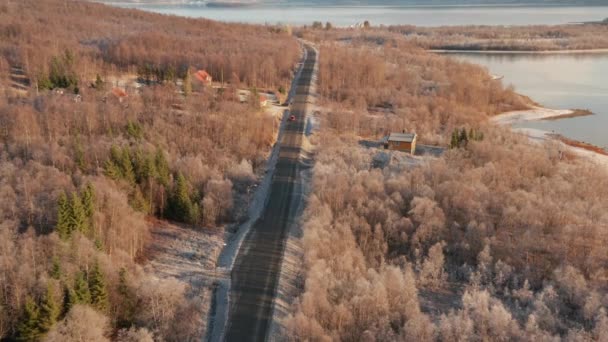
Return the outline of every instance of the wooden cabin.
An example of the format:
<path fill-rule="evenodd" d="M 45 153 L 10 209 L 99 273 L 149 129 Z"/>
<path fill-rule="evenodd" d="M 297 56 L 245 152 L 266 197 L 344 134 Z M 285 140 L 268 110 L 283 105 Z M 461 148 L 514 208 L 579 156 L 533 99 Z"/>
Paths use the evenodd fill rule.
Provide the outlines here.
<path fill-rule="evenodd" d="M 410 154 L 415 155 L 416 147 L 417 135 L 414 133 L 391 133 L 387 140 L 386 149 L 412 153 Z"/>

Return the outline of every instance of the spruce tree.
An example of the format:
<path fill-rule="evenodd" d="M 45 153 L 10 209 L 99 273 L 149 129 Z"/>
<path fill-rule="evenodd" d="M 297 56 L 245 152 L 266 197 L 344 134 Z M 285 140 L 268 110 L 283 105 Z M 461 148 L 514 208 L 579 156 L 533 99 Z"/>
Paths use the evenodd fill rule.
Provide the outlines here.
<path fill-rule="evenodd" d="M 82 203 L 85 214 L 86 217 L 90 220 L 92 219 L 94 212 L 95 194 L 94 189 L 91 183 L 87 183 L 87 184 L 82 192 Z"/>
<path fill-rule="evenodd" d="M 70 205 L 71 209 L 70 232 L 71 233 L 77 230 L 84 234 L 88 232 L 89 227 L 87 215 L 81 199 L 76 192 L 73 192 L 71 196 Z"/>
<path fill-rule="evenodd" d="M 61 239 L 66 240 L 70 237 L 71 231 L 71 207 L 66 195 L 63 191 L 59 196 L 58 201 L 58 205 L 57 222 L 56 229 Z"/>
<path fill-rule="evenodd" d="M 466 147 L 468 143 L 468 139 L 466 129 L 464 128 L 463 127 L 460 134 L 459 141 L 461 146 Z"/>
<path fill-rule="evenodd" d="M 54 279 L 59 280 L 61 277 L 61 267 L 59 259 L 55 256 L 53 256 L 52 261 L 52 265 L 50 273 L 50 276 Z"/>
<path fill-rule="evenodd" d="M 454 149 L 459 147 L 459 140 L 458 131 L 456 130 L 454 130 L 451 137 L 450 148 Z"/>
<path fill-rule="evenodd" d="M 189 96 L 192 92 L 192 78 L 190 69 L 188 69 L 184 78 L 183 83 L 183 90 L 184 96 Z"/>
<path fill-rule="evenodd" d="M 169 204 L 168 213 L 172 219 L 183 222 L 194 223 L 196 220 L 194 207 L 190 195 L 187 181 L 183 175 L 179 173 L 176 179 L 173 192 L 169 200 Z"/>
<path fill-rule="evenodd" d="M 162 150 L 158 149 L 155 156 L 155 165 L 159 183 L 165 186 L 169 185 L 170 175 L 170 171 L 169 167 Z"/>
<path fill-rule="evenodd" d="M 59 306 L 54 297 L 53 292 L 53 286 L 51 282 L 48 282 L 47 290 L 40 304 L 39 325 L 41 332 L 48 332 L 57 321 L 60 311 Z"/>
<path fill-rule="evenodd" d="M 122 178 L 122 174 L 120 168 L 113 160 L 109 159 L 105 161 L 104 166 L 104 174 L 108 177 L 114 180 L 118 180 Z"/>
<path fill-rule="evenodd" d="M 136 182 L 134 169 L 129 150 L 127 147 L 123 147 L 120 159 L 119 167 L 120 167 L 123 177 L 129 184 L 134 185 Z"/>
<path fill-rule="evenodd" d="M 28 296 L 25 303 L 23 316 L 17 327 L 17 341 L 36 341 L 40 338 L 42 333 L 40 329 L 40 311 L 37 305 L 32 298 Z"/>
<path fill-rule="evenodd" d="M 76 305 L 76 298 L 75 291 L 71 288 L 69 286 L 65 285 L 64 287 L 63 304 L 61 315 L 65 316 L 70 310 L 75 303 Z"/>
<path fill-rule="evenodd" d="M 108 295 L 105 282 L 104 276 L 100 269 L 99 264 L 96 262 L 90 275 L 89 280 L 89 286 L 91 297 L 91 304 L 97 309 L 101 311 L 105 311 L 108 306 Z"/>
<path fill-rule="evenodd" d="M 119 305 L 118 314 L 119 326 L 124 327 L 128 327 L 132 325 L 134 319 L 135 309 L 135 296 L 133 292 L 130 288 L 127 281 L 127 272 L 125 268 L 122 268 L 119 272 L 119 277 L 118 292 L 121 298 Z"/>
<path fill-rule="evenodd" d="M 76 278 L 75 278 L 73 291 L 70 291 L 69 308 L 76 304 L 91 304 L 91 296 L 84 272 L 81 271 L 76 274 Z"/>

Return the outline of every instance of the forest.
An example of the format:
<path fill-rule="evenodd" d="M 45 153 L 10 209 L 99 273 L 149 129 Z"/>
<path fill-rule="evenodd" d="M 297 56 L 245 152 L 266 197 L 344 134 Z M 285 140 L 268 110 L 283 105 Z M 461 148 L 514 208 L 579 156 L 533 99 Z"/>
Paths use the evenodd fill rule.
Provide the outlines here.
<path fill-rule="evenodd" d="M 485 50 L 508 51 L 536 51 L 567 50 L 608 49 L 608 25 L 597 23 L 588 23 L 584 24 L 550 25 L 536 26 L 451 26 L 428 28 L 409 26 L 393 26 L 388 28 L 389 31 L 401 34 L 408 40 L 419 46 L 429 49 L 450 50 Z"/>
<path fill-rule="evenodd" d="M 608 184 L 608 174 L 604 168 L 568 154 L 562 159 L 560 146 L 553 143 L 535 144 L 505 128 L 495 126 L 486 119 L 502 111 L 528 106 L 529 102 L 476 66 L 424 52 L 404 37 L 373 33 L 344 41 L 342 33 L 298 32 L 320 44 L 319 87 L 322 105 L 320 131 L 314 139 L 316 150 L 312 192 L 303 219 L 304 265 L 302 291 L 285 323 L 289 340 L 342 341 L 601 341 L 608 340 L 607 292 L 605 287 L 607 259 L 604 246 L 608 243 L 608 197 L 604 190 Z M 403 130 L 420 134 L 420 143 L 449 147 L 442 156 L 419 159 L 414 165 L 395 162 L 379 168 L 374 161 L 382 152 L 363 144 Z"/>
<path fill-rule="evenodd" d="M 239 102 L 235 89 L 278 91 L 287 88 L 301 52 L 296 40 L 281 28 L 220 23 L 153 14 L 79 1 L 47 0 L 3 1 L 0 10 L 0 194 L 0 339 L 27 341 L 109 341 L 187 341 L 200 339 L 205 315 L 200 296 L 185 283 L 169 277 L 159 277 L 145 266 L 151 229 L 158 220 L 167 220 L 194 230 L 220 229 L 240 219 L 248 188 L 262 171 L 277 131 L 277 120 L 262 110 L 256 101 Z M 203 68 L 221 85 L 217 88 L 200 83 L 191 75 Z M 132 75 L 140 80 L 120 87 L 118 80 Z"/>

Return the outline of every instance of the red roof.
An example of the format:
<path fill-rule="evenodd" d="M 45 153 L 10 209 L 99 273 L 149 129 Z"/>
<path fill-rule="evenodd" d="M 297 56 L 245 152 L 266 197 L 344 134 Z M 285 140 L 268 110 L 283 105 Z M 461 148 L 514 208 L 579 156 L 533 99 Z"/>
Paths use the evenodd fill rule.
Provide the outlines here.
<path fill-rule="evenodd" d="M 211 82 L 212 78 L 211 75 L 204 70 L 198 70 L 194 75 L 199 81 L 204 82 Z"/>
<path fill-rule="evenodd" d="M 127 97 L 128 95 L 123 89 L 119 88 L 114 88 L 113 87 L 112 92 L 115 96 L 120 98 Z"/>

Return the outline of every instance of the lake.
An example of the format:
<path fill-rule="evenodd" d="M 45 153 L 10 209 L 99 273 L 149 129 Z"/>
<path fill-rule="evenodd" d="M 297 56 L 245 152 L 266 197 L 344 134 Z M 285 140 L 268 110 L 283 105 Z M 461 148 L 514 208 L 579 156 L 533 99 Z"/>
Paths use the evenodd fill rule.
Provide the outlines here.
<path fill-rule="evenodd" d="M 349 26 L 369 20 L 372 25 L 389 25 L 408 24 L 420 26 L 461 25 L 516 25 L 539 24 L 563 24 L 563 23 L 601 20 L 608 17 L 608 6 L 477 6 L 473 5 L 463 6 L 421 6 L 409 5 L 405 6 L 391 5 L 378 6 L 368 5 L 363 6 L 313 5 L 304 6 L 300 4 L 282 3 L 272 5 L 268 4 L 235 8 L 226 8 L 208 7 L 203 4 L 189 4 L 155 5 L 141 3 L 123 4 L 116 5 L 161 13 L 192 17 L 202 17 L 210 19 L 231 22 L 241 22 L 262 24 L 267 23 L 272 24 L 281 23 L 299 25 L 310 24 L 314 21 L 330 22 L 336 26 Z"/>
<path fill-rule="evenodd" d="M 556 132 L 577 140 L 588 142 L 601 147 L 608 147 L 608 54 L 472 54 L 449 54 L 459 59 L 486 66 L 492 74 L 504 76 L 503 83 L 514 85 L 517 92 L 529 96 L 535 101 L 546 107 L 558 109 L 569 109 L 578 108 L 591 110 L 596 115 L 549 121 L 528 122 L 517 126 Z"/>

